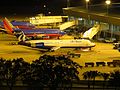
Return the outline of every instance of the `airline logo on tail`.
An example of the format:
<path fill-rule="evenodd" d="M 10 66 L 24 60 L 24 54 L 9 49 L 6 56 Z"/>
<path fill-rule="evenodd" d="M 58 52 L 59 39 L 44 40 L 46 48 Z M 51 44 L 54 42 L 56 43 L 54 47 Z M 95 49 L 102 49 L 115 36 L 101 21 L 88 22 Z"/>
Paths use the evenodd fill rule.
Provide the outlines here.
<path fill-rule="evenodd" d="M 7 18 L 6 17 L 3 21 L 4 25 L 4 27 L 7 31 L 8 33 L 13 34 L 13 30 L 14 26 L 9 22 Z"/>

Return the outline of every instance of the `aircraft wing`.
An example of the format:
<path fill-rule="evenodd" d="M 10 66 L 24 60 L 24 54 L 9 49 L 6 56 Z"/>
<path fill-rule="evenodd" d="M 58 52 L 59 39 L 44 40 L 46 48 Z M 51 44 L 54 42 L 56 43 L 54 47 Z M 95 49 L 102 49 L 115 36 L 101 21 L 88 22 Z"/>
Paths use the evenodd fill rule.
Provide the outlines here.
<path fill-rule="evenodd" d="M 54 47 L 50 50 L 53 51 L 54 51 L 60 48 L 61 47 Z"/>
<path fill-rule="evenodd" d="M 5 29 L 1 28 L 0 27 L 0 32 L 7 32 Z"/>
<path fill-rule="evenodd" d="M 7 31 L 4 27 L 0 25 L 0 32 L 7 32 Z"/>

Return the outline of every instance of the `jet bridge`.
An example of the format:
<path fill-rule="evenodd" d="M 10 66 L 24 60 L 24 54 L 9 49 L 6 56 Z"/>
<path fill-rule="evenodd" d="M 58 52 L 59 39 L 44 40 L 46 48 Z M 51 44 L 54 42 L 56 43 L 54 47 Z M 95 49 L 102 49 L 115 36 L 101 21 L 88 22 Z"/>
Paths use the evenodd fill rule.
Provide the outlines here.
<path fill-rule="evenodd" d="M 78 24 L 78 21 L 76 20 L 71 20 L 73 21 L 69 21 L 64 23 L 60 25 L 59 24 L 59 29 L 62 30 L 64 30 L 70 27 Z"/>

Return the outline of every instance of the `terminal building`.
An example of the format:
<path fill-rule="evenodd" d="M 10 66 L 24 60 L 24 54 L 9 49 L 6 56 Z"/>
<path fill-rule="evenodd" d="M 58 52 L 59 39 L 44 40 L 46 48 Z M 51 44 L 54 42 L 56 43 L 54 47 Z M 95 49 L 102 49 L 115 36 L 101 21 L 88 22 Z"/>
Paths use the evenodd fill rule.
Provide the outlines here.
<path fill-rule="evenodd" d="M 112 40 L 113 39 L 120 40 L 120 14 L 118 6 L 119 8 L 119 6 L 112 5 L 108 8 L 107 9 L 105 5 L 91 5 L 87 7 L 87 10 L 85 6 L 77 7 L 71 7 L 63 8 L 63 10 L 64 14 L 69 16 L 69 20 L 78 20 L 78 25 L 83 25 L 88 27 L 92 27 L 95 23 L 96 25 L 96 23 L 101 25 L 101 28 L 98 34 L 96 35 L 98 36 L 97 39 L 108 39 Z"/>

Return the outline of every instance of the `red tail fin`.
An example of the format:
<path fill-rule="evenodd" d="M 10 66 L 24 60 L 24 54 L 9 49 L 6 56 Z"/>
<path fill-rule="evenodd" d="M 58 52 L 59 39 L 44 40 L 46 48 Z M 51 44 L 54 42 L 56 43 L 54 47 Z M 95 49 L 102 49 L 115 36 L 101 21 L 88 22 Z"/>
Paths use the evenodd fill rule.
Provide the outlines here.
<path fill-rule="evenodd" d="M 8 20 L 6 17 L 3 21 L 4 27 L 7 31 L 8 33 L 13 34 L 13 27 L 12 29 L 13 26 Z"/>

